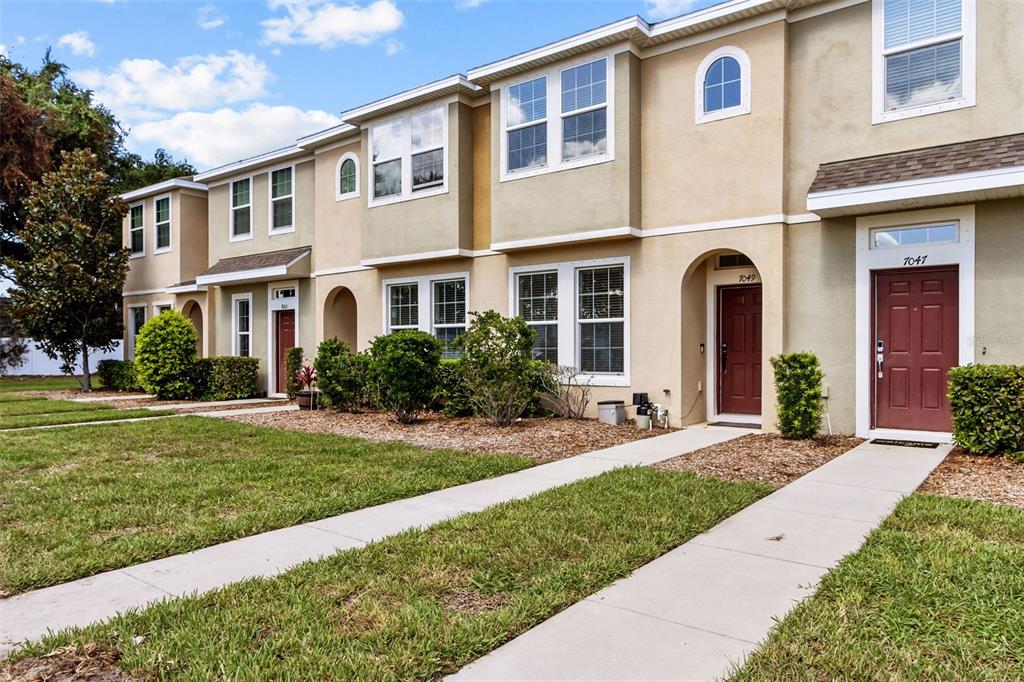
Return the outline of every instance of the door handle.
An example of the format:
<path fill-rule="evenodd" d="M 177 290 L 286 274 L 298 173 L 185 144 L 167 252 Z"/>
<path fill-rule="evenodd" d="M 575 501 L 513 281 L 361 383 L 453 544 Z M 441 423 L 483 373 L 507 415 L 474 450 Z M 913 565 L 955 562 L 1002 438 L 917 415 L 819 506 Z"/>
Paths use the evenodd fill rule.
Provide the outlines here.
<path fill-rule="evenodd" d="M 728 363 L 727 354 L 728 349 L 726 343 L 721 343 L 721 368 L 723 372 L 727 371 L 727 361 Z"/>
<path fill-rule="evenodd" d="M 876 375 L 878 379 L 882 379 L 884 376 L 883 370 L 884 360 L 884 341 L 880 340 L 876 340 Z"/>

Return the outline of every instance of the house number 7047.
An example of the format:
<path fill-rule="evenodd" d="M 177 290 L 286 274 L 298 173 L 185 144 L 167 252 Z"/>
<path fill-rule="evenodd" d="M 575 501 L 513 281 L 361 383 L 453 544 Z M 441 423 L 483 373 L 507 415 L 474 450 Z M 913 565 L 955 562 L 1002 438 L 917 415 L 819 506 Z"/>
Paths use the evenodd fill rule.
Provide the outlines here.
<path fill-rule="evenodd" d="M 904 258 L 904 266 L 919 265 L 925 264 L 928 255 L 920 255 L 918 256 L 912 256 Z"/>

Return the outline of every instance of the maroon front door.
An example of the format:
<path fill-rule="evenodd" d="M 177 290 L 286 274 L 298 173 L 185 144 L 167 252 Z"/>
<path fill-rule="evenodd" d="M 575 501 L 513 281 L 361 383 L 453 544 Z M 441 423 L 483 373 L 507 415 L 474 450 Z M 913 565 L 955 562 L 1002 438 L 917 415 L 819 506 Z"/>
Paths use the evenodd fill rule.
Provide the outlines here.
<path fill-rule="evenodd" d="M 958 364 L 958 273 L 956 268 L 873 272 L 874 310 L 872 364 L 874 407 L 874 427 L 947 432 L 951 430 L 951 413 L 947 395 L 948 369 Z"/>
<path fill-rule="evenodd" d="M 287 350 L 295 346 L 295 310 L 283 310 L 274 312 L 275 320 L 276 379 L 276 391 L 281 394 L 287 391 L 287 381 L 286 356 Z"/>
<path fill-rule="evenodd" d="M 719 289 L 718 342 L 718 413 L 761 414 L 761 385 L 762 289 L 760 284 L 751 286 L 723 287 Z"/>

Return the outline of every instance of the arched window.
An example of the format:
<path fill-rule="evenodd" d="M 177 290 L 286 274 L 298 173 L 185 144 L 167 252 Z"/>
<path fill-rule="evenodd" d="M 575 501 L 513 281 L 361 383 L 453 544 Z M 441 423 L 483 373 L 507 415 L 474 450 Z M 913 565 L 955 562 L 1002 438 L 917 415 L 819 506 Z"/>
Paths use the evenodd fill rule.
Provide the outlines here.
<path fill-rule="evenodd" d="M 750 112 L 750 63 L 746 53 L 736 47 L 722 47 L 706 56 L 698 70 L 695 86 L 696 122 L 699 124 Z"/>
<path fill-rule="evenodd" d="M 354 153 L 348 152 L 343 155 L 339 160 L 337 168 L 337 173 L 336 198 L 338 201 L 359 196 L 359 183 L 358 160 Z"/>

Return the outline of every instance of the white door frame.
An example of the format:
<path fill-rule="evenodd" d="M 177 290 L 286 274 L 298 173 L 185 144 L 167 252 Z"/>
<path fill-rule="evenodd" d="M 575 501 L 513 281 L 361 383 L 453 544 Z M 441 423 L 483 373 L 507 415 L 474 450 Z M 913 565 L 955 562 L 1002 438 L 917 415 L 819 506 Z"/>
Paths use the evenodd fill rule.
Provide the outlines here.
<path fill-rule="evenodd" d="M 856 237 L 856 343 L 855 362 L 856 436 L 868 438 L 887 438 L 950 443 L 953 434 L 946 432 L 871 428 L 873 352 L 871 335 L 873 310 L 872 275 L 875 270 L 926 268 L 948 265 L 958 266 L 958 332 L 959 336 L 958 363 L 962 365 L 974 362 L 975 312 L 975 205 L 966 205 L 877 215 L 857 218 Z M 870 249 L 870 234 L 872 229 L 882 227 L 907 227 L 955 221 L 958 225 L 958 241 L 953 243 L 912 245 L 880 249 Z"/>
<path fill-rule="evenodd" d="M 716 269 L 718 253 L 709 257 L 706 262 L 707 311 L 706 316 L 706 350 L 705 354 L 706 374 L 706 412 L 708 422 L 724 421 L 762 424 L 762 415 L 718 413 L 718 381 L 717 342 L 720 288 L 731 286 L 764 285 L 756 267 L 751 266 Z"/>
<path fill-rule="evenodd" d="M 299 339 L 299 304 L 300 289 L 298 280 L 293 281 L 271 282 L 267 283 L 267 320 L 268 332 L 267 341 L 268 355 L 267 360 L 268 374 L 267 395 L 273 397 L 279 397 L 287 395 L 276 391 L 277 355 L 274 312 L 285 310 L 294 310 L 294 319 L 296 344 Z M 296 296 L 285 299 L 274 300 L 274 292 L 277 290 L 293 288 Z"/>

